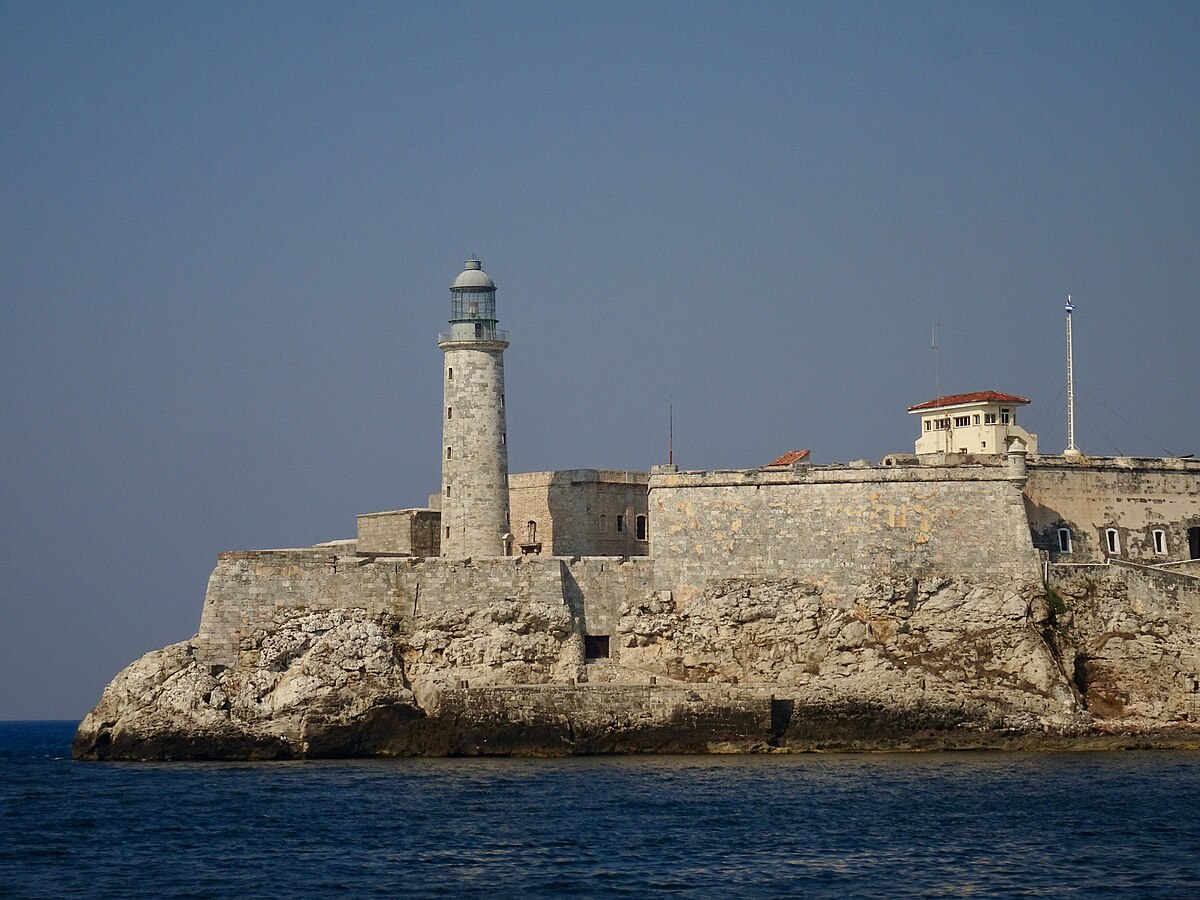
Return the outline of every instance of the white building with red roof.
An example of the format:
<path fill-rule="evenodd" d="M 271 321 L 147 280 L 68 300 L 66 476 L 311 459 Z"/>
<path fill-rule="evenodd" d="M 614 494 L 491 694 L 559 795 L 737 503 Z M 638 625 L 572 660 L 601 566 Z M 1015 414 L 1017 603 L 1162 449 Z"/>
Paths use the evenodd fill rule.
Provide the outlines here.
<path fill-rule="evenodd" d="M 1029 405 L 1030 399 L 992 390 L 944 396 L 909 407 L 907 412 L 921 416 L 921 432 L 914 448 L 917 455 L 938 453 L 1002 454 L 1007 452 L 1016 438 L 1022 441 L 1031 455 L 1037 454 L 1037 437 L 1017 425 L 1017 407 Z"/>

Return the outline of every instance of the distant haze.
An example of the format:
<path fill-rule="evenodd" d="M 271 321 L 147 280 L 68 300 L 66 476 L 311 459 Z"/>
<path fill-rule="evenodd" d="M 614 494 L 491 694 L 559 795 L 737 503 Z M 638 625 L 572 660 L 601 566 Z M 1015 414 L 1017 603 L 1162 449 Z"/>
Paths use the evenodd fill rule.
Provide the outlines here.
<path fill-rule="evenodd" d="M 997 389 L 1033 399 L 1021 420 L 1048 453 L 1065 447 L 1064 300 L 1075 296 L 1079 443 L 1085 453 L 1143 455 L 1199 451 L 1200 5 L 1194 3 L 584 4 L 6 4 L 0 5 L 0 425 L 0 519 L 8 561 L 0 593 L 0 718 L 79 718 L 118 670 L 142 653 L 194 634 L 207 578 L 219 550 L 293 546 L 353 535 L 355 513 L 423 504 L 439 481 L 440 350 L 450 282 L 473 253 L 497 282 L 499 315 L 513 342 L 506 354 L 509 444 L 512 471 L 578 467 L 645 469 L 667 457 L 667 406 L 674 404 L 676 462 L 687 468 L 745 468 L 806 447 L 818 464 L 911 450 L 917 425 L 904 409 L 935 396 L 931 326 L 938 320 L 942 392 Z"/>

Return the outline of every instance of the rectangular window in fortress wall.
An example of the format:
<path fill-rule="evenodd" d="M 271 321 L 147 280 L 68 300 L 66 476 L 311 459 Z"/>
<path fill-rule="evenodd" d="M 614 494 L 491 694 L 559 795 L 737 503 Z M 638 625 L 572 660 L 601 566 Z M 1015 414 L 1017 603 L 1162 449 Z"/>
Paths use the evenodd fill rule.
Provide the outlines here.
<path fill-rule="evenodd" d="M 606 659 L 610 657 L 609 640 L 609 635 L 585 635 L 585 657 L 588 659 Z"/>
<path fill-rule="evenodd" d="M 1069 528 L 1060 528 L 1058 531 L 1058 548 L 1060 553 L 1068 554 L 1071 553 L 1071 533 Z"/>

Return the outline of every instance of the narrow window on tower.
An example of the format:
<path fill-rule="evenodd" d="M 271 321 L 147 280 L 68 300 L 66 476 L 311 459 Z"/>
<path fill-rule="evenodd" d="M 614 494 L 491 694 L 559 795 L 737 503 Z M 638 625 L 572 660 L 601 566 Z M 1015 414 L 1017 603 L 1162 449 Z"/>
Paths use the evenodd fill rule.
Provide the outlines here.
<path fill-rule="evenodd" d="M 451 494 L 451 488 L 448 484 L 445 489 L 445 496 L 450 498 Z"/>
<path fill-rule="evenodd" d="M 453 367 L 448 367 L 447 372 L 447 381 L 454 381 L 454 372 Z"/>
<path fill-rule="evenodd" d="M 505 405 L 505 395 L 502 393 L 500 396 L 500 406 L 503 408 Z"/>
<path fill-rule="evenodd" d="M 452 419 L 452 407 L 447 407 L 446 416 L 447 420 Z"/>
<path fill-rule="evenodd" d="M 446 448 L 446 460 L 452 459 L 452 447 L 448 446 Z"/>
<path fill-rule="evenodd" d="M 643 515 L 638 515 L 635 520 L 635 535 L 638 540 L 647 540 L 647 517 Z"/>
<path fill-rule="evenodd" d="M 501 436 L 501 443 L 502 445 L 506 445 L 506 432 L 503 432 Z"/>
<path fill-rule="evenodd" d="M 1167 555 L 1166 536 L 1165 531 L 1156 529 L 1153 533 L 1154 548 L 1156 555 Z"/>
<path fill-rule="evenodd" d="M 624 532 L 624 515 L 616 515 L 616 521 L 615 528 L 618 533 Z"/>
<path fill-rule="evenodd" d="M 448 539 L 450 538 L 450 527 L 446 525 L 445 530 L 445 538 Z"/>

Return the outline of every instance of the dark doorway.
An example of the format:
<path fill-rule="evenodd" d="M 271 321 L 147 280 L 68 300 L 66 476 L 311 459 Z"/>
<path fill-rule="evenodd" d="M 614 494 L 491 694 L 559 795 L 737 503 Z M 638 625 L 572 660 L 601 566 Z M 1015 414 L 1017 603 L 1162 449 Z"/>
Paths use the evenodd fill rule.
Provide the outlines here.
<path fill-rule="evenodd" d="M 607 659 L 610 655 L 608 635 L 585 635 L 584 639 L 585 643 L 585 655 L 586 659 Z"/>
<path fill-rule="evenodd" d="M 1194 560 L 1200 559 L 1200 527 L 1190 527 L 1188 531 L 1190 558 Z"/>
<path fill-rule="evenodd" d="M 643 515 L 637 515 L 635 522 L 635 532 L 637 540 L 647 540 L 647 517 Z"/>

